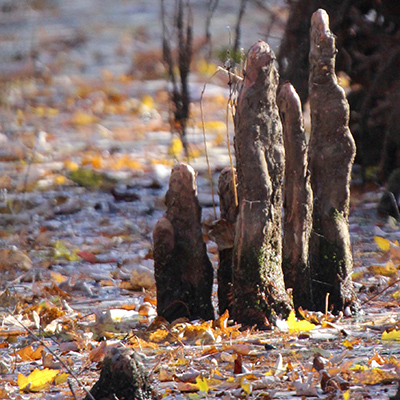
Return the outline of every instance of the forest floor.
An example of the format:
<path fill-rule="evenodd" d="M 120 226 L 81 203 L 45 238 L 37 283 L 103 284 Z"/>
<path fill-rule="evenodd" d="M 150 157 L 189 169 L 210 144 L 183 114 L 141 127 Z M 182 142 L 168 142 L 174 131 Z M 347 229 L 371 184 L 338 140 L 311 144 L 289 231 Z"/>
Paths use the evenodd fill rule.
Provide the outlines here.
<path fill-rule="evenodd" d="M 243 331 L 227 322 L 227 316 L 216 316 L 216 321 L 168 324 L 156 320 L 152 251 L 152 229 L 165 210 L 164 202 L 171 166 L 184 158 L 179 140 L 171 134 L 168 86 L 161 61 L 159 1 L 37 1 L 33 10 L 22 2 L 1 1 L 0 21 L 0 103 L 0 317 L 0 398 L 21 399 L 34 398 L 57 399 L 82 398 L 99 377 L 101 362 L 110 346 L 131 346 L 140 354 L 159 398 L 301 398 L 386 399 L 395 393 L 400 375 L 400 354 L 399 277 L 400 251 L 398 243 L 400 227 L 396 221 L 378 218 L 376 209 L 381 190 L 378 186 L 352 187 L 350 228 L 354 258 L 354 279 L 361 307 L 359 315 L 334 317 L 329 314 L 306 314 L 314 326 L 291 320 L 281 322 L 269 332 Z M 205 222 L 215 219 L 201 126 L 200 95 L 220 61 L 206 64 L 200 39 L 189 87 L 193 101 L 188 136 L 192 166 L 196 171 L 199 196 Z M 227 135 L 232 143 L 232 122 L 226 127 L 228 89 L 226 76 L 221 72 L 210 81 L 204 93 L 204 116 L 214 189 L 221 169 L 230 165 Z M 227 46 L 215 47 L 215 53 L 230 46 L 227 25 L 234 26 L 237 12 L 228 0 L 221 2 L 212 24 L 212 35 Z M 243 44 L 246 48 L 269 28 L 270 17 L 252 3 L 243 22 Z M 286 15 L 278 0 L 273 8 L 277 19 L 270 37 L 276 48 Z M 204 28 L 205 2 L 194 2 L 196 37 L 201 37 Z M 214 267 L 218 265 L 216 244 L 208 239 L 207 248 Z M 317 370 L 323 367 L 332 379 Z M 34 49 L 35 62 L 29 57 Z M 218 215 L 217 195 L 214 199 Z M 80 383 L 70 376 L 72 371 Z"/>

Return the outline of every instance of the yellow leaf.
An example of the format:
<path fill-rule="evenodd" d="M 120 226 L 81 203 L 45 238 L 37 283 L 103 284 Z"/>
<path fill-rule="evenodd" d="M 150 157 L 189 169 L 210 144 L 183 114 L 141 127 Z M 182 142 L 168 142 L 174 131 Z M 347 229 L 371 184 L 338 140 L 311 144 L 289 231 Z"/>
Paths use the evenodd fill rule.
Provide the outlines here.
<path fill-rule="evenodd" d="M 382 266 L 383 265 L 372 265 L 368 267 L 368 270 L 373 273 L 379 275 L 388 277 L 392 277 L 397 275 L 397 269 L 393 262 L 389 261 L 386 265 Z"/>
<path fill-rule="evenodd" d="M 69 374 L 67 373 L 62 373 L 60 374 L 59 374 L 55 377 L 54 384 L 57 385 L 61 384 L 67 381 Z"/>
<path fill-rule="evenodd" d="M 342 342 L 342 346 L 343 345 L 347 348 L 351 350 L 353 349 L 353 344 L 347 339 L 346 339 Z"/>
<path fill-rule="evenodd" d="M 307 331 L 311 330 L 315 328 L 315 325 L 305 320 L 299 321 L 296 319 L 294 311 L 291 311 L 287 320 L 287 324 L 289 328 L 289 332 L 292 333 L 303 331 Z"/>
<path fill-rule="evenodd" d="M 400 341 L 400 331 L 396 330 L 393 330 L 389 332 L 385 331 L 382 334 L 381 340 L 393 340 Z"/>
<path fill-rule="evenodd" d="M 79 250 L 77 249 L 70 251 L 61 240 L 57 240 L 54 246 L 54 258 L 64 258 L 68 260 L 69 261 L 79 261 L 80 257 L 76 254 Z"/>
<path fill-rule="evenodd" d="M 344 400 L 349 400 L 350 398 L 350 390 L 347 390 L 347 391 L 343 393 L 343 396 Z"/>
<path fill-rule="evenodd" d="M 214 63 L 210 63 L 208 62 L 203 58 L 198 62 L 197 66 L 199 74 L 211 76 L 212 75 L 217 71 L 217 67 Z"/>
<path fill-rule="evenodd" d="M 71 124 L 78 125 L 86 125 L 98 122 L 98 118 L 91 114 L 86 113 L 82 111 L 79 110 L 75 112 L 70 120 Z"/>
<path fill-rule="evenodd" d="M 400 299 L 400 290 L 397 290 L 397 291 L 391 294 L 391 296 L 395 299 Z"/>
<path fill-rule="evenodd" d="M 226 130 L 226 125 L 224 122 L 220 121 L 209 121 L 205 122 L 205 127 L 206 131 L 211 131 L 216 132 L 220 131 L 225 132 Z"/>
<path fill-rule="evenodd" d="M 54 271 L 50 271 L 50 275 L 53 281 L 58 284 L 63 282 L 67 280 L 68 279 L 61 274 L 61 273 Z"/>
<path fill-rule="evenodd" d="M 169 333 L 167 330 L 163 329 L 158 329 L 155 331 L 150 333 L 149 338 L 150 341 L 153 342 L 159 343 L 165 341 Z"/>
<path fill-rule="evenodd" d="M 200 376 L 199 375 L 196 379 L 196 383 L 198 386 L 199 390 L 203 392 L 208 393 L 209 389 L 209 387 L 207 382 L 205 378 L 200 378 Z"/>
<path fill-rule="evenodd" d="M 77 171 L 79 169 L 79 165 L 77 163 L 70 160 L 66 160 L 64 163 L 65 168 L 66 168 L 71 171 Z"/>
<path fill-rule="evenodd" d="M 178 157 L 181 153 L 183 149 L 183 146 L 181 141 L 180 138 L 175 137 L 171 140 L 171 144 L 168 150 L 168 154 L 174 157 Z"/>
<path fill-rule="evenodd" d="M 150 109 L 153 108 L 154 108 L 154 101 L 152 97 L 148 95 L 144 95 L 142 99 L 142 105 Z"/>
<path fill-rule="evenodd" d="M 242 388 L 247 395 L 250 395 L 252 392 L 252 386 L 250 382 L 246 379 L 242 379 L 240 383 L 241 388 Z"/>
<path fill-rule="evenodd" d="M 20 390 L 30 391 L 35 392 L 43 390 L 47 385 L 53 381 L 55 377 L 60 371 L 58 370 L 53 370 L 46 368 L 42 370 L 36 369 L 27 377 L 22 374 L 18 374 L 17 382 Z"/>
<path fill-rule="evenodd" d="M 189 360 L 185 358 L 179 358 L 177 361 L 169 365 L 174 366 L 184 366 L 189 364 Z"/>
<path fill-rule="evenodd" d="M 55 178 L 55 183 L 59 185 L 62 185 L 66 183 L 66 179 L 65 176 L 61 175 L 57 175 Z"/>
<path fill-rule="evenodd" d="M 389 240 L 379 236 L 374 236 L 374 239 L 380 249 L 385 252 L 389 251 L 390 247 L 390 242 Z"/>

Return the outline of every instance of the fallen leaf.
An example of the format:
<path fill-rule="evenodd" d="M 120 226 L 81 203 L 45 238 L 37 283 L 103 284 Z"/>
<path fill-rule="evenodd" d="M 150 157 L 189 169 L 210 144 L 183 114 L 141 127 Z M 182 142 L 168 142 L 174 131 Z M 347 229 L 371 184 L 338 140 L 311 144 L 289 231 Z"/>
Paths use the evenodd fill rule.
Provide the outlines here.
<path fill-rule="evenodd" d="M 18 375 L 17 382 L 20 390 L 27 391 L 37 392 L 43 390 L 53 381 L 56 376 L 60 371 L 58 370 L 53 370 L 46 368 L 42 370 L 36 369 L 30 373 L 27 377 L 25 375 L 21 374 Z"/>
<path fill-rule="evenodd" d="M 302 331 L 307 331 L 311 330 L 315 328 L 315 325 L 305 320 L 299 321 L 296 319 L 294 311 L 291 311 L 289 315 L 287 320 L 287 324 L 289 328 L 289 333 L 294 333 Z"/>
<path fill-rule="evenodd" d="M 379 236 L 374 236 L 374 239 L 380 249 L 385 252 L 389 251 L 390 247 L 390 242 L 389 240 Z"/>
<path fill-rule="evenodd" d="M 209 390 L 209 387 L 207 382 L 206 379 L 199 376 L 196 379 L 196 384 L 197 384 L 200 391 L 205 393 L 207 394 Z"/>
<path fill-rule="evenodd" d="M 396 330 L 394 329 L 389 332 L 385 331 L 382 334 L 381 340 L 385 341 L 386 340 L 393 340 L 400 341 L 400 330 Z"/>

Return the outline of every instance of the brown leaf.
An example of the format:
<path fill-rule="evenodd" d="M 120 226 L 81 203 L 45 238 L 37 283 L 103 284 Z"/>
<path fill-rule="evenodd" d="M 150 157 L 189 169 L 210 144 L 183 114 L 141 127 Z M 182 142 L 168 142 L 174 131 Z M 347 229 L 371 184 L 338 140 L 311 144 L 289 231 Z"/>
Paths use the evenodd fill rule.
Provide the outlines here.
<path fill-rule="evenodd" d="M 237 357 L 234 362 L 234 374 L 239 374 L 243 373 L 242 358 L 241 354 L 238 354 Z"/>

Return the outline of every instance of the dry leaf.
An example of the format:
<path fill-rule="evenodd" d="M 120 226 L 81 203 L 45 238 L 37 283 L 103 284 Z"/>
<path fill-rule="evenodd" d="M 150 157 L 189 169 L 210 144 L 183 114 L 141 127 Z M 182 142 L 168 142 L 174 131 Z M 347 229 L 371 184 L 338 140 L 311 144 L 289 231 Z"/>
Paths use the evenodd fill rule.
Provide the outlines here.
<path fill-rule="evenodd" d="M 46 368 L 42 370 L 36 369 L 30 373 L 27 377 L 20 373 L 18 376 L 17 382 L 20 390 L 36 392 L 41 391 L 47 387 L 53 381 L 56 376 L 60 371 L 58 370 L 53 370 Z"/>
<path fill-rule="evenodd" d="M 291 311 L 287 320 L 287 324 L 289 328 L 289 333 L 294 333 L 302 331 L 307 331 L 311 330 L 315 328 L 315 325 L 305 320 L 299 321 L 296 319 L 294 311 Z"/>

